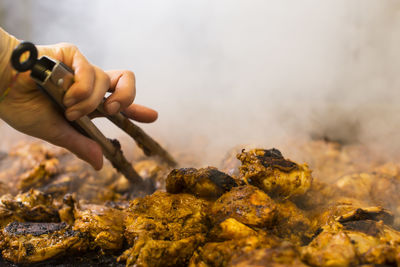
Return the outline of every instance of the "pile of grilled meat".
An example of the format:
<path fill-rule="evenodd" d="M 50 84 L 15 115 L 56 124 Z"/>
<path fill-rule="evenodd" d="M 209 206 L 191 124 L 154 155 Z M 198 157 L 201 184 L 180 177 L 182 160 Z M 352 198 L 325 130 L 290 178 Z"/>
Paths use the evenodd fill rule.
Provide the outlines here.
<path fill-rule="evenodd" d="M 368 152 L 359 147 L 343 147 L 334 143 L 315 141 L 306 144 L 300 149 L 314 171 L 312 176 L 309 165 L 296 163 L 283 157 L 278 149 L 260 149 L 242 150 L 227 158 L 220 167 L 171 169 L 153 159 L 136 160 L 134 167 L 143 178 L 152 180 L 158 190 L 152 194 L 132 195 L 132 186 L 108 165 L 98 174 L 69 153 L 40 143 L 21 144 L 7 153 L 0 154 L 0 247 L 3 262 L 18 264 L 49 263 L 53 266 L 79 256 L 88 259 L 94 255 L 107 260 L 98 264 L 138 266 L 349 266 L 400 265 L 400 222 L 397 215 L 400 211 L 400 169 L 398 165 L 369 158 Z"/>

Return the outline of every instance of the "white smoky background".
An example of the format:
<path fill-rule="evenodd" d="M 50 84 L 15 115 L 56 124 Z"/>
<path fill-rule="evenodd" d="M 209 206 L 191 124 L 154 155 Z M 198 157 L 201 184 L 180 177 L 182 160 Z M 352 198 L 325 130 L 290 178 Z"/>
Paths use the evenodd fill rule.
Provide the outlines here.
<path fill-rule="evenodd" d="M 399 82 L 400 50 L 400 5 L 399 1 L 351 0 L 302 0 L 298 1 L 246 0 L 159 0 L 139 1 L 117 0 L 63 1 L 41 0 L 1 0 L 0 5 L 0 22 L 2 27 L 19 38 L 41 44 L 68 42 L 75 43 L 91 62 L 105 69 L 131 69 L 137 76 L 137 102 L 159 110 L 159 120 L 152 125 L 139 125 L 174 153 L 182 152 L 196 158 L 199 165 L 216 165 L 229 149 L 241 144 L 253 144 L 267 148 L 284 146 L 289 139 L 324 138 L 349 143 L 357 142 L 385 149 L 389 153 L 398 153 L 400 136 Z M 2 140 L 0 148 L 4 150 L 23 137 L 1 123 Z M 122 137 L 122 133 L 103 119 L 96 122 L 110 137 Z"/>

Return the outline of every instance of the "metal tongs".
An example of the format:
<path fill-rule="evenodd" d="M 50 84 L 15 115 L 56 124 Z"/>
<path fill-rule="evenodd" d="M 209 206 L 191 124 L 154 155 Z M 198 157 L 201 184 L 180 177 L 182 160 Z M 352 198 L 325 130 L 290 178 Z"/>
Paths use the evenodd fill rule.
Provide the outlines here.
<path fill-rule="evenodd" d="M 19 72 L 31 71 L 30 77 L 36 82 L 39 87 L 54 103 L 59 109 L 63 115 L 66 109 L 63 103 L 63 98 L 65 93 L 74 82 L 74 74 L 72 70 L 63 63 L 45 56 L 37 60 L 38 52 L 35 45 L 29 42 L 21 42 L 14 50 L 12 54 L 11 61 L 13 68 Z M 106 138 L 100 130 L 95 125 L 88 116 L 82 116 L 84 117 L 69 123 L 81 133 L 97 142 L 102 147 L 103 153 L 116 169 L 121 173 L 134 185 L 139 187 L 143 186 L 144 182 L 142 178 L 134 169 L 124 156 L 118 141 Z M 133 138 L 137 144 L 143 151 L 146 156 L 158 156 L 169 165 L 173 167 L 176 166 L 176 162 L 170 154 L 140 128 L 134 124 L 122 113 L 111 115 L 106 114 L 103 107 L 104 100 L 96 109 L 96 113 L 101 115 L 107 118 Z M 26 52 L 30 53 L 28 59 L 21 62 L 21 56 Z"/>

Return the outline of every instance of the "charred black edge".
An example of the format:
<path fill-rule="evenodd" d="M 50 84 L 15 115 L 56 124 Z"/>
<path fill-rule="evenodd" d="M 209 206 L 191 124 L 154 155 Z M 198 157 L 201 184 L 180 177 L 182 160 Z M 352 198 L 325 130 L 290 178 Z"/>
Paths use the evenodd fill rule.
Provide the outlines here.
<path fill-rule="evenodd" d="M 266 150 L 260 150 L 264 152 L 264 154 L 262 155 L 250 155 L 258 159 L 261 164 L 262 165 L 266 168 L 277 168 L 283 171 L 288 172 L 292 171 L 293 170 L 298 169 L 298 165 L 295 163 L 291 161 L 284 158 L 282 154 L 278 149 L 274 148 Z M 241 157 L 242 154 L 246 154 L 251 152 L 245 152 L 244 148 L 241 154 L 238 155 L 237 158 L 242 161 L 242 164 L 246 163 L 246 160 Z"/>
<path fill-rule="evenodd" d="M 315 232 L 308 240 L 304 240 L 303 242 L 303 246 L 304 244 L 305 246 L 309 244 L 310 243 L 323 232 L 323 229 L 322 228 L 318 228 Z"/>
<path fill-rule="evenodd" d="M 71 230 L 66 227 L 68 226 L 65 222 L 59 223 L 48 223 L 26 222 L 18 222 L 14 221 L 7 225 L 4 229 L 5 233 L 13 235 L 25 235 L 30 234 L 34 236 L 38 236 L 46 234 L 50 234 L 62 230 L 67 230 L 63 234 L 66 236 L 74 236 L 79 233 L 75 231 Z"/>
<path fill-rule="evenodd" d="M 210 180 L 215 184 L 226 191 L 228 191 L 232 189 L 233 187 L 237 187 L 237 185 L 234 179 L 230 176 L 216 169 L 211 169 L 209 170 L 210 174 Z"/>
<path fill-rule="evenodd" d="M 346 218 L 340 217 L 337 222 L 343 223 L 341 224 L 346 223 L 352 221 L 371 220 L 378 221 L 382 220 L 385 224 L 392 225 L 394 222 L 394 216 L 390 214 L 383 211 L 377 212 L 369 212 L 364 210 L 360 208 L 358 208 L 353 216 Z"/>
<path fill-rule="evenodd" d="M 362 220 L 358 221 L 349 221 L 341 224 L 343 225 L 345 230 L 356 231 L 364 233 L 375 237 L 379 235 L 381 231 L 377 225 L 377 222 L 372 220 Z"/>
<path fill-rule="evenodd" d="M 101 254 L 99 251 L 96 250 L 83 253 L 79 252 L 72 254 L 67 255 L 63 255 L 37 263 L 30 263 L 27 265 L 16 264 L 9 262 L 2 258 L 0 253 L 0 266 L 5 267 L 19 267 L 23 266 L 36 267 L 74 267 L 78 266 L 85 267 L 125 267 L 127 264 L 117 262 L 117 257 L 124 252 L 122 250 L 113 252 L 112 254 Z"/>
<path fill-rule="evenodd" d="M 185 188 L 185 182 L 183 177 L 187 175 L 194 175 L 201 170 L 193 168 L 183 168 L 179 169 L 175 169 L 171 171 L 167 177 L 167 183 L 166 187 L 168 193 L 178 193 L 186 191 Z M 208 175 L 206 175 L 214 184 L 225 191 L 228 191 L 237 186 L 236 181 L 230 176 L 225 173 L 213 168 L 207 169 Z M 170 185 L 170 183 L 173 178 L 174 180 Z"/>

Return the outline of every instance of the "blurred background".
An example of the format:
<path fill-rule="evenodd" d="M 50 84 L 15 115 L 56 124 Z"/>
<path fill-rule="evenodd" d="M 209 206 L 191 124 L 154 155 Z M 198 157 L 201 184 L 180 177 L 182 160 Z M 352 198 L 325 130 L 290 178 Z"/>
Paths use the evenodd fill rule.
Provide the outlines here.
<path fill-rule="evenodd" d="M 243 144 L 255 144 L 266 148 L 283 146 L 294 139 L 323 138 L 348 143 L 358 142 L 383 148 L 395 154 L 400 148 L 400 74 L 400 2 L 395 0 L 300 0 L 296 1 L 246 0 L 113 0 L 62 1 L 42 0 L 1 0 L 0 5 L 0 26 L 20 39 L 29 40 L 38 44 L 69 42 L 76 44 L 91 62 L 105 69 L 131 69 L 137 76 L 137 103 L 152 107 L 159 111 L 159 120 L 151 125 L 139 125 L 173 152 L 193 155 L 199 163 L 215 165 L 230 148 Z M 2 123 L 0 129 L 3 141 L 0 148 L 5 149 L 23 137 Z M 123 134 L 113 126 L 102 120 L 95 121 L 109 136 L 119 137 Z"/>

